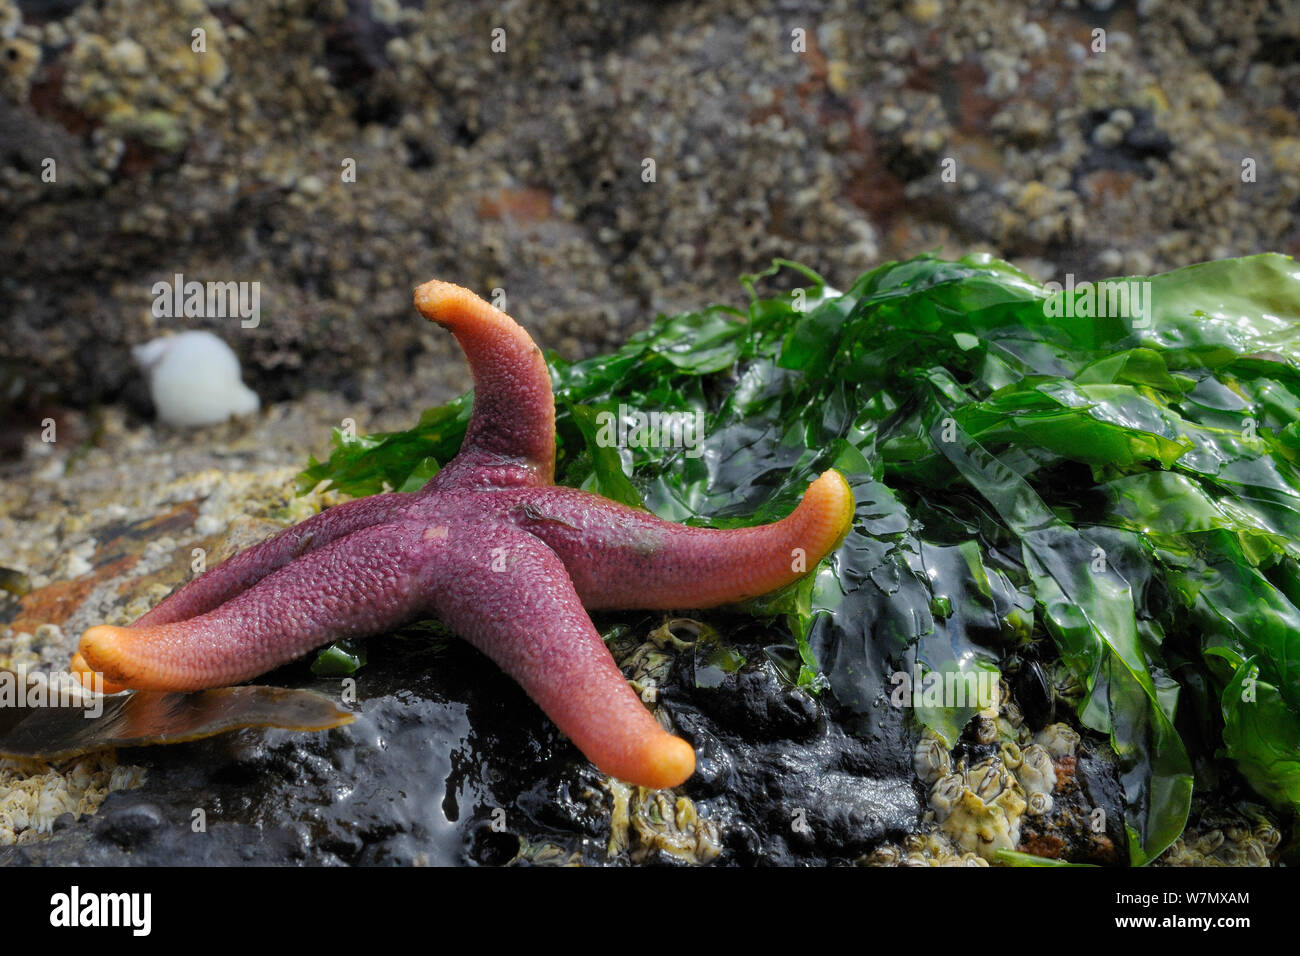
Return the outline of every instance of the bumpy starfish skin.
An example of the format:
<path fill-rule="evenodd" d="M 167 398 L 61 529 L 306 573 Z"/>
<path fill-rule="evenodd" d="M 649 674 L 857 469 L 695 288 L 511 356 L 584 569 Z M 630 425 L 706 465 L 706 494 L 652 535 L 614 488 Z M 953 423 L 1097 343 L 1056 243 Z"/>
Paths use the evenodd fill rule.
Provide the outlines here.
<path fill-rule="evenodd" d="M 664 731 L 629 687 L 583 608 L 703 608 L 761 595 L 795 580 L 839 544 L 852 520 L 853 498 L 845 480 L 833 470 L 819 476 L 791 516 L 768 526 L 722 531 L 681 526 L 585 492 L 554 486 L 554 403 L 545 360 L 526 332 L 508 316 L 461 287 L 433 280 L 416 290 L 415 305 L 422 314 L 453 332 L 469 360 L 475 383 L 474 411 L 460 453 L 419 492 L 374 495 L 335 507 L 235 556 L 177 591 L 129 627 L 97 626 L 85 631 L 73 667 L 86 681 L 101 672 L 107 689 L 195 690 L 245 681 L 335 639 L 381 632 L 431 612 L 508 672 L 595 765 L 621 779 L 651 787 L 676 786 L 694 771 L 694 752 L 687 742 Z"/>

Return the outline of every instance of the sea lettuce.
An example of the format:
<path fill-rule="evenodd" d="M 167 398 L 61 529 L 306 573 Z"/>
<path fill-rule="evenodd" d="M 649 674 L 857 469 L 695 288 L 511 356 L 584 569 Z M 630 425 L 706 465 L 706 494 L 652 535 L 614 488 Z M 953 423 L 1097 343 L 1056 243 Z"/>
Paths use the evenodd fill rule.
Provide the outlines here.
<path fill-rule="evenodd" d="M 559 481 L 647 508 L 671 520 L 725 527 L 771 521 L 791 511 L 810 479 L 832 465 L 848 477 L 857 501 L 854 527 L 837 553 L 801 583 L 744 608 L 788 627 L 790 647 L 769 650 L 810 691 L 826 687 L 869 728 L 896 672 L 990 672 L 1015 648 L 1050 646 L 1071 676 L 1078 720 L 1110 738 L 1121 770 L 1131 862 L 1148 863 L 1184 828 L 1196 775 L 1226 755 L 1260 794 L 1288 813 L 1300 807 L 1300 270 L 1287 256 L 1263 255 L 1200 264 L 1149 278 L 1126 277 L 1137 295 L 1119 315 L 1086 285 L 1052 291 L 1009 264 L 982 254 L 949 261 L 929 255 L 879 266 L 839 293 L 804 267 L 779 260 L 763 275 L 746 277 L 748 308 L 717 306 L 659 319 L 613 354 L 574 363 L 548 353 L 556 395 Z M 357 438 L 336 431 L 334 453 L 299 476 L 302 491 L 326 481 L 352 495 L 418 487 L 457 452 L 468 419 L 470 397 L 430 409 L 410 431 Z M 703 413 L 707 425 L 699 448 L 612 448 L 599 440 L 598 416 L 622 406 L 639 411 Z M 981 701 L 959 708 L 919 707 L 917 718 L 951 741 Z M 763 298 L 754 285 L 791 268 L 811 285 Z"/>

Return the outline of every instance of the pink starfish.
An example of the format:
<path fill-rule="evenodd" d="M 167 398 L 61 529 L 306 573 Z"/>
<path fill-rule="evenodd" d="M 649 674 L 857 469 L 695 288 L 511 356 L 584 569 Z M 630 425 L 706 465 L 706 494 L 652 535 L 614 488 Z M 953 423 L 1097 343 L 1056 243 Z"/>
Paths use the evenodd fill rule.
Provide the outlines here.
<path fill-rule="evenodd" d="M 475 384 L 474 409 L 461 450 L 421 491 L 370 496 L 328 510 L 226 561 L 174 593 L 129 627 L 97 626 L 85 631 L 72 667 L 85 678 L 98 670 L 110 689 L 193 690 L 242 682 L 339 638 L 380 632 L 432 613 L 508 672 L 599 769 L 622 779 L 650 787 L 677 786 L 692 774 L 695 761 L 691 745 L 663 730 L 626 682 L 584 609 L 705 608 L 762 595 L 795 580 L 837 546 L 851 523 L 854 504 L 849 486 L 835 470 L 813 481 L 794 513 L 768 526 L 729 530 L 689 528 L 579 490 L 554 486 L 554 402 L 544 357 L 525 331 L 506 315 L 464 288 L 433 280 L 416 289 L 415 305 L 423 315 L 453 332 L 469 360 Z"/>

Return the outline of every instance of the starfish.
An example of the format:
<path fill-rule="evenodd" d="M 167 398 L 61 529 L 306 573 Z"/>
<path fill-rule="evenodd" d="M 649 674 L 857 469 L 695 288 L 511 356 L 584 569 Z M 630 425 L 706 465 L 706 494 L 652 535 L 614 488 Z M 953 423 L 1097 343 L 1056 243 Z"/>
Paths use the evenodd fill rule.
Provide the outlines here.
<path fill-rule="evenodd" d="M 791 515 L 770 525 L 726 530 L 685 527 L 590 493 L 553 484 L 555 450 L 554 403 L 549 372 L 541 352 L 515 320 L 466 289 L 436 279 L 418 287 L 413 302 L 422 315 L 452 332 L 468 359 L 475 387 L 471 419 L 460 452 L 418 492 L 376 494 L 336 506 L 230 558 L 179 589 L 128 627 L 95 626 L 85 630 L 71 668 L 86 683 L 99 676 L 107 690 L 196 690 L 243 682 L 338 638 L 378 633 L 431 613 L 505 669 L 599 770 L 634 784 L 657 788 L 677 786 L 695 771 L 692 745 L 664 730 L 626 682 L 586 610 L 707 608 L 767 594 L 801 577 L 839 544 L 852 521 L 854 498 L 844 478 L 832 469 L 817 477 Z"/>

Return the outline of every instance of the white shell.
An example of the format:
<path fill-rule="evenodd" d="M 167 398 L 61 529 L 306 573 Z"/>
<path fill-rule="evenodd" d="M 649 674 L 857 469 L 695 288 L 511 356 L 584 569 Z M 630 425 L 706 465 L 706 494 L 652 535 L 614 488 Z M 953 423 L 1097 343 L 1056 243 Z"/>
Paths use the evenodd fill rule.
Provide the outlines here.
<path fill-rule="evenodd" d="M 234 415 L 243 415 L 257 411 L 260 406 L 258 396 L 242 382 L 239 362 L 233 351 L 218 337 L 207 331 L 189 331 L 157 339 L 133 348 L 132 353 L 137 364 L 148 377 L 151 395 L 159 420 L 171 425 L 185 427 L 219 423 Z"/>

